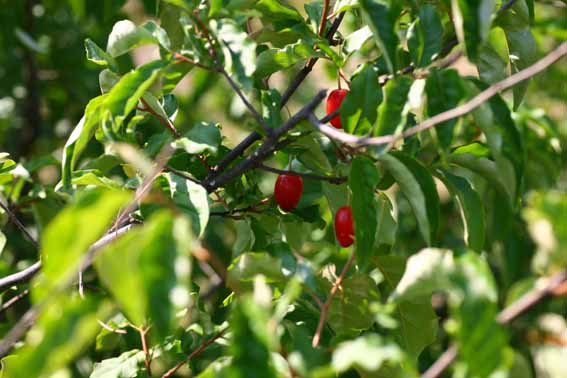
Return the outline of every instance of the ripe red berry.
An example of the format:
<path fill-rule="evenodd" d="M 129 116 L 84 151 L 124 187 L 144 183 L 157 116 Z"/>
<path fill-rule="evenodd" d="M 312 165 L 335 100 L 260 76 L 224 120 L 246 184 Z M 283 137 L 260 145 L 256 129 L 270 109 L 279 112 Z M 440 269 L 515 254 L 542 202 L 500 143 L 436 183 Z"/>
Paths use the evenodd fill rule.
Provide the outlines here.
<path fill-rule="evenodd" d="M 291 211 L 296 207 L 300 200 L 303 189 L 303 184 L 301 176 L 283 174 L 278 176 L 275 184 L 274 193 L 277 204 L 285 211 Z"/>
<path fill-rule="evenodd" d="M 335 231 L 336 237 L 339 243 L 343 247 L 347 247 L 353 244 L 354 240 L 354 228 L 351 207 L 349 206 L 345 206 L 340 208 L 337 212 L 335 216 Z"/>
<path fill-rule="evenodd" d="M 344 89 L 336 89 L 331 91 L 327 99 L 326 107 L 327 115 L 331 114 L 340 107 L 342 102 L 344 98 L 349 92 L 348 90 Z M 340 115 L 338 115 L 330 120 L 331 125 L 338 129 L 342 129 L 342 125 Z"/>

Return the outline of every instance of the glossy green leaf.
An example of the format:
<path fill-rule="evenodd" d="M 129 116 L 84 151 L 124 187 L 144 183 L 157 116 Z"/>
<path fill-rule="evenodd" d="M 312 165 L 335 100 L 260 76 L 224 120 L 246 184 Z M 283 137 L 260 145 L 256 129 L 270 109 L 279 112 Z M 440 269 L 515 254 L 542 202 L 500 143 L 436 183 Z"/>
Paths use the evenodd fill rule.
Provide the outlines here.
<path fill-rule="evenodd" d="M 278 91 L 273 89 L 266 91 L 262 91 L 261 96 L 262 110 L 262 114 L 264 118 L 267 122 L 270 127 L 274 129 L 282 125 L 282 121 L 280 105 L 281 101 L 281 96 Z"/>
<path fill-rule="evenodd" d="M 115 24 L 108 38 L 107 46 L 106 50 L 108 54 L 114 58 L 122 55 L 137 47 L 147 44 L 161 44 L 164 48 L 169 48 L 169 40 L 166 32 L 162 29 L 154 22 L 150 21 L 140 26 L 136 26 L 132 21 L 126 20 L 121 20 Z"/>
<path fill-rule="evenodd" d="M 459 74 L 454 70 L 440 70 L 434 69 L 428 77 L 426 82 L 425 89 L 427 96 L 427 113 L 430 117 L 456 107 L 462 98 L 464 93 Z M 439 124 L 434 130 L 442 147 L 446 148 L 450 146 L 453 138 L 453 130 L 458 120 L 457 118 Z"/>
<path fill-rule="evenodd" d="M 501 28 L 492 28 L 486 42 L 481 49 L 477 68 L 479 72 L 479 77 L 484 83 L 491 84 L 495 83 L 504 79 L 509 75 L 509 53 L 504 32 Z"/>
<path fill-rule="evenodd" d="M 510 53 L 510 64 L 512 69 L 512 73 L 516 73 L 521 70 L 526 68 L 534 63 L 537 58 L 537 46 L 533 35 L 529 27 L 521 30 L 506 31 L 506 36 Z M 528 87 L 530 80 L 521 83 L 513 88 L 514 103 L 513 108 L 517 110 L 523 99 Z"/>
<path fill-rule="evenodd" d="M 257 58 L 255 76 L 259 78 L 263 78 L 281 70 L 287 69 L 288 68 L 303 60 L 319 55 L 314 49 L 313 45 L 302 40 L 280 49 L 271 48 L 260 53 Z"/>
<path fill-rule="evenodd" d="M 430 64 L 432 60 L 439 52 L 441 48 L 443 29 L 440 18 L 435 7 L 430 4 L 424 4 L 419 8 L 418 19 L 413 22 L 408 30 L 408 45 L 410 54 L 416 67 L 424 67 Z"/>
<path fill-rule="evenodd" d="M 397 20 L 401 11 L 401 5 L 399 1 L 391 0 L 386 1 L 376 0 L 360 0 L 359 2 L 364 20 L 371 30 L 385 60 L 389 73 L 394 74 L 398 68 L 397 48 L 399 41 L 397 33 Z"/>
<path fill-rule="evenodd" d="M 266 19 L 279 25 L 284 25 L 288 26 L 299 22 L 303 22 L 303 19 L 296 9 L 285 5 L 280 2 L 276 0 L 258 0 L 254 6 L 254 8 L 261 12 Z"/>
<path fill-rule="evenodd" d="M 368 133 L 371 129 L 377 117 L 377 110 L 382 100 L 382 91 L 378 81 L 378 75 L 374 66 L 366 63 L 359 71 L 352 81 L 349 92 L 341 104 L 340 111 L 340 116 L 343 128 L 349 133 L 357 135 L 362 135 Z"/>
<path fill-rule="evenodd" d="M 264 253 L 252 253 L 248 252 L 242 254 L 232 263 L 228 269 L 228 276 L 227 278 L 228 286 L 236 290 L 242 282 L 248 282 L 253 281 L 254 277 L 259 274 L 263 275 L 270 282 L 276 282 L 284 279 L 284 275 L 282 269 L 281 260 Z"/>
<path fill-rule="evenodd" d="M 145 352 L 135 349 L 133 349 L 121 354 L 120 356 L 103 360 L 94 364 L 94 368 L 89 378 L 134 378 L 138 377 L 140 372 L 143 368 L 145 357 Z"/>
<path fill-rule="evenodd" d="M 355 245 L 357 262 L 363 269 L 368 266 L 373 252 L 373 248 L 375 240 L 378 220 L 378 208 L 374 193 L 377 184 L 379 180 L 379 176 L 377 168 L 371 160 L 365 157 L 356 157 L 353 161 L 348 183 L 352 193 L 351 203 L 355 232 Z"/>
<path fill-rule="evenodd" d="M 322 150 L 320 143 L 314 135 L 305 135 L 292 143 L 289 147 L 299 148 L 301 152 L 297 154 L 297 159 L 306 167 L 312 171 L 324 174 L 332 172 L 332 167 L 326 155 Z"/>
<path fill-rule="evenodd" d="M 464 226 L 464 238 L 469 248 L 477 252 L 482 252 L 485 238 L 485 219 L 484 208 L 479 195 L 472 187 L 468 180 L 462 177 L 454 175 L 448 171 L 442 170 L 438 170 L 439 176 L 447 188 L 455 198 L 459 206 L 461 212 L 461 216 Z"/>
<path fill-rule="evenodd" d="M 188 216 L 191 222 L 192 228 L 195 235 L 202 236 L 209 220 L 209 212 L 208 195 L 206 189 L 200 185 L 190 180 L 172 173 L 165 173 L 161 175 L 166 179 L 167 183 L 164 188 L 172 199 L 176 206 Z"/>
<path fill-rule="evenodd" d="M 403 361 L 403 353 L 399 346 L 386 340 L 381 336 L 377 334 L 368 334 L 352 340 L 343 342 L 334 350 L 331 364 L 334 370 L 338 373 L 344 372 L 352 368 L 359 368 L 366 372 L 375 372 L 379 370 L 381 366 L 387 362 L 391 362 L 396 365 Z"/>
<path fill-rule="evenodd" d="M 481 46 L 487 38 L 491 25 L 492 19 L 492 14 L 495 8 L 495 0 L 452 0 L 453 20 L 456 32 L 460 42 L 464 44 L 467 57 L 474 62 L 478 61 Z"/>
<path fill-rule="evenodd" d="M 110 68 L 114 72 L 118 71 L 118 67 L 117 63 L 113 57 L 111 56 L 90 39 L 86 38 L 85 43 L 86 55 L 87 59 L 96 64 L 101 66 Z"/>
<path fill-rule="evenodd" d="M 216 155 L 221 142 L 221 133 L 218 125 L 204 122 L 194 125 L 192 129 L 182 137 L 174 141 L 173 144 L 176 148 L 184 149 L 188 154 L 201 154 L 207 152 L 213 155 Z"/>
<path fill-rule="evenodd" d="M 211 20 L 211 29 L 216 35 L 221 45 L 221 49 L 224 56 L 224 67 L 227 73 L 233 77 L 246 90 L 252 89 L 252 76 L 256 69 L 256 42 L 250 38 L 246 32 L 242 30 L 236 21 L 229 19 Z"/>
<path fill-rule="evenodd" d="M 41 247 L 42 265 L 42 274 L 34 280 L 38 285 L 34 287 L 33 294 L 34 300 L 44 299 L 49 293 L 61 285 L 65 285 L 78 271 L 80 262 L 91 245 L 104 235 L 119 211 L 127 202 L 131 196 L 127 192 L 116 191 L 90 190 L 84 192 L 69 206 L 62 211 L 57 216 L 48 226 L 43 234 Z"/>
<path fill-rule="evenodd" d="M 359 51 L 366 42 L 373 36 L 372 31 L 367 25 L 361 28 L 350 34 L 345 37 L 344 50 L 349 54 Z"/>
<path fill-rule="evenodd" d="M 420 232 L 425 242 L 429 245 L 433 244 L 436 236 L 439 223 L 439 199 L 434 181 L 428 170 L 418 161 L 400 152 L 396 152 L 380 156 L 379 160 L 386 170 L 391 174 L 410 204 L 417 221 Z"/>
<path fill-rule="evenodd" d="M 392 214 L 393 210 L 391 201 L 385 194 L 381 193 L 377 199 L 377 206 L 378 212 L 375 245 L 384 245 L 382 244 L 393 246 L 396 240 L 397 224 Z"/>
<path fill-rule="evenodd" d="M 378 111 L 378 117 L 374 129 L 374 135 L 378 136 L 395 134 L 401 131 L 404 125 L 408 109 L 406 105 L 411 84 L 412 84 L 412 79 L 406 76 L 400 76 L 388 81 L 384 88 L 384 100 L 380 105 Z"/>

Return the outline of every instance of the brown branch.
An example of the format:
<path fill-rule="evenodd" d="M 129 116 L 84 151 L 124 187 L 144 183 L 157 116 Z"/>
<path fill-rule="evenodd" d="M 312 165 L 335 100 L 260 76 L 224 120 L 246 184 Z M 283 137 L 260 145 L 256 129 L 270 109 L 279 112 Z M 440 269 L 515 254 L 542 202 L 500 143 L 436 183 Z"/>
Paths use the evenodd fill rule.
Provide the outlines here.
<path fill-rule="evenodd" d="M 307 179 L 323 181 L 327 181 L 333 184 L 341 184 L 347 181 L 346 177 L 327 176 L 308 173 L 300 172 L 289 170 L 285 170 L 271 167 L 264 164 L 260 164 L 256 167 L 259 169 L 277 174 L 283 174 L 299 176 Z"/>
<path fill-rule="evenodd" d="M 333 298 L 336 292 L 342 283 L 344 279 L 346 274 L 353 263 L 355 259 L 356 255 L 354 250 L 343 268 L 339 276 L 335 281 L 330 291 L 329 295 L 327 299 L 321 308 L 321 313 L 318 325 L 315 333 L 312 340 L 312 344 L 313 348 L 318 347 L 323 329 L 325 323 L 327 318 L 329 309 Z"/>
<path fill-rule="evenodd" d="M 547 297 L 553 294 L 553 291 L 567 281 L 567 268 L 550 277 L 543 288 L 536 288 L 527 293 L 500 312 L 496 318 L 497 322 L 503 325 L 510 322 L 530 309 Z M 438 359 L 420 378 L 438 378 L 448 366 L 457 358 L 458 352 L 458 346 L 454 343 L 450 348 L 445 351 Z"/>
<path fill-rule="evenodd" d="M 143 351 L 144 353 L 145 358 L 144 362 L 147 374 L 150 378 L 152 376 L 151 367 L 151 360 L 152 358 L 150 352 L 148 348 L 147 339 L 147 334 L 150 328 L 151 327 L 141 327 L 136 329 L 139 332 Z"/>
<path fill-rule="evenodd" d="M 179 53 L 175 53 L 174 55 L 174 59 L 178 61 L 182 61 L 201 68 L 206 70 L 213 71 L 213 68 L 205 65 L 192 59 L 185 56 Z"/>
<path fill-rule="evenodd" d="M 211 173 L 207 179 L 209 181 L 215 178 L 231 164 L 235 160 L 240 156 L 251 146 L 257 141 L 261 140 L 262 137 L 260 133 L 254 131 L 244 139 L 232 150 L 221 159 L 217 165 L 215 171 Z M 303 82 L 312 69 L 318 58 L 312 58 L 301 71 L 300 70 L 282 96 L 280 104 L 280 109 L 284 107 L 302 82 Z M 330 41 L 333 37 L 341 23 L 345 13 L 343 11 L 334 21 L 332 25 L 326 34 L 326 38 Z"/>
<path fill-rule="evenodd" d="M 7 301 L 3 303 L 0 309 L 0 313 L 4 312 L 5 311 L 19 301 L 24 298 L 29 294 L 29 289 L 25 289 L 25 290 L 11 298 Z"/>
<path fill-rule="evenodd" d="M 322 90 L 314 98 L 299 111 L 291 117 L 281 126 L 274 130 L 273 134 L 267 136 L 266 140 L 256 151 L 229 170 L 224 172 L 217 177 L 206 178 L 203 182 L 203 186 L 210 192 L 223 185 L 247 171 L 251 169 L 264 160 L 277 149 L 278 143 L 278 139 L 285 134 L 299 123 L 307 118 L 321 102 L 326 95 L 326 91 Z"/>
<path fill-rule="evenodd" d="M 166 372 L 161 378 L 168 378 L 172 376 L 186 363 L 190 360 L 201 354 L 207 347 L 213 343 L 219 338 L 223 336 L 228 329 L 228 327 L 226 327 L 220 331 L 215 335 L 209 339 L 200 344 L 199 347 L 189 354 L 186 361 L 182 361 Z"/>
<path fill-rule="evenodd" d="M 544 70 L 567 54 L 567 42 L 563 42 L 562 44 L 539 61 L 523 70 L 518 72 L 499 82 L 492 85 L 465 103 L 457 107 L 438 114 L 410 128 L 404 132 L 396 135 L 388 135 L 376 137 L 360 137 L 346 133 L 323 124 L 316 119 L 312 114 L 309 119 L 313 126 L 329 137 L 351 145 L 358 146 L 392 144 L 405 138 L 416 134 L 452 119 L 465 115 L 480 106 L 498 93 L 534 76 Z"/>
<path fill-rule="evenodd" d="M 329 6 L 330 0 L 324 0 L 323 3 L 323 9 L 320 24 L 318 35 L 323 36 L 324 31 L 326 22 L 327 20 L 329 10 Z"/>

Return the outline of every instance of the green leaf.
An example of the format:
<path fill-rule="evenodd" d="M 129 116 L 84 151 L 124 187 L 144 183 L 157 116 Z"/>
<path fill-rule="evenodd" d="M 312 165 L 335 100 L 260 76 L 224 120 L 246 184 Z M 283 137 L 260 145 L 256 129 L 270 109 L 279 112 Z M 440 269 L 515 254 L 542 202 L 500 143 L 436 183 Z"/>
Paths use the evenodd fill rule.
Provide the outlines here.
<path fill-rule="evenodd" d="M 251 39 L 245 31 L 242 31 L 237 22 L 230 19 L 222 19 L 220 20 L 211 20 L 210 26 L 220 42 L 221 47 L 224 57 L 224 67 L 228 74 L 235 78 L 242 86 L 246 90 L 252 89 L 252 76 L 256 70 L 256 45 L 255 41 Z"/>
<path fill-rule="evenodd" d="M 105 231 L 110 227 L 118 212 L 127 202 L 131 196 L 126 192 L 118 191 L 89 190 L 81 193 L 77 200 L 58 214 L 56 218 L 48 225 L 42 237 L 41 253 L 42 259 L 42 274 L 35 279 L 36 285 L 32 291 L 35 302 L 42 299 L 57 287 L 69 281 L 73 275 L 77 274 L 82 258 L 92 244 L 104 235 Z"/>
<path fill-rule="evenodd" d="M 403 300 L 396 304 L 396 310 L 394 314 L 399 323 L 398 327 L 394 332 L 394 336 L 399 345 L 412 357 L 415 359 L 419 356 L 423 349 L 434 342 L 436 338 L 438 327 L 438 319 L 432 308 L 430 297 L 427 295 L 408 300 Z M 406 258 L 394 255 L 378 256 L 374 260 L 384 279 L 387 286 L 390 291 L 394 290 L 402 277 L 406 266 Z"/>
<path fill-rule="evenodd" d="M 269 315 L 267 309 L 254 302 L 251 297 L 247 296 L 238 300 L 231 313 L 230 326 L 232 333 L 232 337 L 230 349 L 230 353 L 233 357 L 228 371 L 228 376 L 236 378 L 274 378 L 277 376 L 270 361 L 270 350 L 274 343 L 275 330 L 269 330 Z"/>
<path fill-rule="evenodd" d="M 145 358 L 145 352 L 134 349 L 123 353 L 118 357 L 106 359 L 94 364 L 93 370 L 89 378 L 136 378 L 142 369 Z"/>
<path fill-rule="evenodd" d="M 87 105 L 83 116 L 69 137 L 64 147 L 62 159 L 62 181 L 65 188 L 69 189 L 71 186 L 72 171 L 80 155 L 86 147 L 88 142 L 93 136 L 103 117 L 103 106 L 107 95 L 103 95 L 91 99 Z"/>
<path fill-rule="evenodd" d="M 303 22 L 303 19 L 296 9 L 283 5 L 279 1 L 275 0 L 258 0 L 254 6 L 254 8 L 261 12 L 265 19 L 276 24 L 283 26 L 288 26 L 292 25 L 296 23 Z"/>
<path fill-rule="evenodd" d="M 359 156 L 352 161 L 352 166 L 349 178 L 349 186 L 352 192 L 351 204 L 355 229 L 355 243 L 357 262 L 363 269 L 367 267 L 370 261 L 372 255 L 376 235 L 378 210 L 374 192 L 380 177 L 377 168 L 371 160 L 365 157 Z"/>
<path fill-rule="evenodd" d="M 174 218 L 170 212 L 162 210 L 151 217 L 143 226 L 132 229 L 97 255 L 94 264 L 101 281 L 119 304 L 130 321 L 138 327 L 147 325 L 151 322 L 156 334 L 163 338 L 169 334 L 175 307 L 182 308 L 188 305 L 189 295 L 188 289 L 178 284 L 179 278 L 175 271 L 176 263 L 181 264 L 183 258 L 187 259 L 190 236 L 187 222 L 182 218 Z"/>
<path fill-rule="evenodd" d="M 336 293 L 331 302 L 328 314 L 328 321 L 330 325 L 336 333 L 347 333 L 352 330 L 361 330 L 368 329 L 372 324 L 374 320 L 373 314 L 369 308 L 370 303 L 379 301 L 380 297 L 376 284 L 367 274 L 360 273 L 356 273 L 344 279 L 341 285 L 341 290 Z"/>
<path fill-rule="evenodd" d="M 255 76 L 258 78 L 264 78 L 274 73 L 290 67 L 303 60 L 316 56 L 320 56 L 322 54 L 316 52 L 312 44 L 302 40 L 300 40 L 295 43 L 288 45 L 284 48 L 280 49 L 270 48 L 260 53 L 257 58 Z"/>
<path fill-rule="evenodd" d="M 51 377 L 58 370 L 73 362 L 93 340 L 100 327 L 96 319 L 105 319 L 110 313 L 112 306 L 107 302 L 100 302 L 93 298 L 82 299 L 78 297 L 59 296 L 54 300 L 50 301 L 47 307 L 43 309 L 35 326 L 28 332 L 28 336 L 23 346 L 15 357 L 5 362 L 3 370 L 3 378 Z"/>
<path fill-rule="evenodd" d="M 567 192 L 561 191 L 549 191 L 547 192 L 537 192 L 533 193 L 529 196 L 527 206 L 523 211 L 522 215 L 528 225 L 528 229 L 532 238 L 535 242 L 537 246 L 537 252 L 533 259 L 532 264 L 533 269 L 538 273 L 543 274 L 549 273 L 567 266 L 567 223 L 565 216 L 567 209 Z"/>
<path fill-rule="evenodd" d="M 397 224 L 392 214 L 392 204 L 389 198 L 383 193 L 380 194 L 377 200 L 378 215 L 377 220 L 378 218 L 376 233 L 375 245 L 379 246 L 383 244 L 393 246 L 396 240 Z"/>
<path fill-rule="evenodd" d="M 153 21 L 149 21 L 140 26 L 136 26 L 132 21 L 126 20 L 121 20 L 114 25 L 108 39 L 106 51 L 113 58 L 123 55 L 135 48 L 147 44 L 160 44 L 167 49 L 169 48 L 169 40 L 166 32 L 162 29 Z"/>
<path fill-rule="evenodd" d="M 510 30 L 506 31 L 506 37 L 510 54 L 510 64 L 512 69 L 512 73 L 516 73 L 521 70 L 526 68 L 534 63 L 537 59 L 537 45 L 533 35 L 529 27 L 521 30 Z M 513 96 L 514 102 L 513 109 L 517 110 L 523 99 L 530 81 L 528 80 L 513 87 Z"/>
<path fill-rule="evenodd" d="M 206 189 L 200 185 L 192 181 L 171 173 L 163 173 L 162 176 L 166 179 L 167 183 L 164 187 L 178 208 L 184 212 L 190 219 L 192 227 L 194 233 L 200 237 L 203 235 L 209 219 L 209 210 L 208 197 Z"/>
<path fill-rule="evenodd" d="M 382 54 L 385 60 L 387 68 L 390 74 L 395 74 L 398 68 L 397 49 L 399 43 L 399 39 L 397 33 L 397 20 L 401 11 L 401 5 L 399 1 L 391 0 L 384 1 L 380 0 L 359 0 L 360 7 L 362 12 L 363 18 L 372 31 L 377 44 L 380 48 Z"/>
<path fill-rule="evenodd" d="M 105 110 L 109 112 L 116 123 L 116 127 L 120 126 L 128 114 L 134 110 L 143 94 L 147 91 L 159 76 L 165 66 L 169 63 L 161 60 L 156 60 L 145 64 L 121 77 L 120 81 L 113 87 L 105 98 L 104 105 Z"/>
<path fill-rule="evenodd" d="M 503 29 L 497 28 L 492 28 L 486 42 L 481 49 L 479 59 L 477 66 L 479 73 L 480 79 L 487 84 L 493 84 L 506 78 L 509 74 L 508 64 L 509 60 L 509 54 Z"/>
<path fill-rule="evenodd" d="M 506 104 L 500 96 L 494 96 L 487 103 L 482 105 L 473 112 L 476 123 L 486 136 L 487 143 L 503 178 L 507 183 L 511 195 L 511 199 L 515 200 L 517 195 L 519 195 L 523 180 L 525 160 L 522 138 L 513 120 L 509 109 Z M 486 85 L 479 82 L 474 83 L 481 89 L 485 89 Z"/>
<path fill-rule="evenodd" d="M 297 159 L 306 167 L 312 171 L 326 174 L 332 172 L 332 168 L 326 155 L 322 150 L 319 141 L 312 135 L 306 135 L 293 142 L 290 146 L 291 147 L 300 149 L 301 152 L 297 155 Z"/>
<path fill-rule="evenodd" d="M 340 110 L 340 115 L 343 127 L 348 132 L 352 134 L 361 135 L 368 133 L 371 129 L 377 117 L 377 110 L 382 100 L 382 90 L 379 84 L 378 75 L 373 65 L 365 64 L 351 82 L 350 90 L 341 105 Z"/>
<path fill-rule="evenodd" d="M 104 94 L 108 93 L 119 81 L 120 80 L 120 76 L 114 72 L 109 69 L 103 69 L 99 74 L 99 86 L 101 90 L 101 93 Z"/>
<path fill-rule="evenodd" d="M 99 171 L 93 170 L 81 170 L 73 172 L 72 184 L 76 186 L 92 186 L 101 187 L 109 189 L 116 189 L 118 190 L 123 188 L 123 185 L 109 178 L 102 176 Z"/>
<path fill-rule="evenodd" d="M 441 48 L 443 29 L 440 18 L 435 7 L 429 4 L 424 4 L 419 8 L 418 19 L 413 22 L 408 30 L 408 45 L 410 54 L 416 67 L 424 67 L 430 64 L 439 52 Z"/>
<path fill-rule="evenodd" d="M 394 364 L 400 364 L 404 359 L 403 351 L 394 343 L 386 340 L 381 336 L 377 334 L 368 334 L 349 341 L 346 341 L 338 345 L 333 354 L 331 363 L 334 370 L 338 373 L 344 372 L 352 368 L 359 368 L 366 372 L 377 372 L 386 362 L 390 362 Z"/>
<path fill-rule="evenodd" d="M 118 67 L 117 63 L 114 58 L 107 53 L 94 42 L 90 39 L 88 37 L 85 42 L 86 55 L 87 59 L 96 64 L 101 66 L 110 68 L 112 71 L 116 72 L 118 71 Z"/>
<path fill-rule="evenodd" d="M 461 82 L 461 78 L 457 71 L 453 70 L 441 70 L 433 69 L 426 80 L 425 91 L 427 95 L 427 114 L 430 117 L 456 107 L 462 98 L 464 93 Z M 451 145 L 453 136 L 453 131 L 458 119 L 456 118 L 439 124 L 434 130 L 442 147 L 446 148 Z"/>
<path fill-rule="evenodd" d="M 282 269 L 281 260 L 264 253 L 251 253 L 249 252 L 241 254 L 228 268 L 227 285 L 237 291 L 241 283 L 253 281 L 254 277 L 259 274 L 264 275 L 268 282 L 276 282 L 284 279 L 284 275 Z"/>
<path fill-rule="evenodd" d="M 384 88 L 384 100 L 380 105 L 378 111 L 378 116 L 374 131 L 374 135 L 378 136 L 394 134 L 400 132 L 404 125 L 408 109 L 406 106 L 409 90 L 412 83 L 412 79 L 406 76 L 400 76 L 388 81 Z"/>
<path fill-rule="evenodd" d="M 367 41 L 373 36 L 372 31 L 367 25 L 361 28 L 346 36 L 343 48 L 347 54 L 350 54 L 360 50 L 365 43 Z"/>
<path fill-rule="evenodd" d="M 427 245 L 431 245 L 434 242 L 439 224 L 439 199 L 434 181 L 428 170 L 418 161 L 400 152 L 394 152 L 380 157 L 379 160 L 384 167 L 393 177 L 400 187 L 400 189 L 408 200 L 416 217 L 419 229 L 423 238 Z"/>
<path fill-rule="evenodd" d="M 484 208 L 479 195 L 472 187 L 468 180 L 444 170 L 438 170 L 438 176 L 444 183 L 447 188 L 456 199 L 460 209 L 464 227 L 464 237 L 469 248 L 477 252 L 482 252 L 485 238 L 485 221 Z"/>
<path fill-rule="evenodd" d="M 208 152 L 214 156 L 217 154 L 222 138 L 218 124 L 207 123 L 205 122 L 200 122 L 194 126 L 184 137 L 177 139 L 172 143 L 175 148 L 180 148 L 191 154 L 200 154 Z"/>
<path fill-rule="evenodd" d="M 282 124 L 281 109 L 280 111 L 281 96 L 277 90 L 272 89 L 261 92 L 262 116 L 266 119 L 269 126 L 274 129 L 278 127 Z"/>
<path fill-rule="evenodd" d="M 491 26 L 492 16 L 495 6 L 495 0 L 452 0 L 453 20 L 455 28 L 459 41 L 464 44 L 467 57 L 473 62 L 477 62 L 480 53 L 480 49 L 487 37 Z"/>

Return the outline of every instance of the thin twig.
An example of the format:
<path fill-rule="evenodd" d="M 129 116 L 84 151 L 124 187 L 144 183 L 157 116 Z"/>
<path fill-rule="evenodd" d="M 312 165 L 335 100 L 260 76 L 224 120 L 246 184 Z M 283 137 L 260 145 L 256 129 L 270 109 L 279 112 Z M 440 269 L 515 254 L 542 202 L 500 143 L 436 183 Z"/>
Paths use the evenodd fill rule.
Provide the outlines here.
<path fill-rule="evenodd" d="M 127 331 L 122 329 L 114 328 L 102 321 L 98 319 L 97 320 L 97 321 L 101 327 L 109 331 L 110 332 L 118 334 L 127 334 Z"/>
<path fill-rule="evenodd" d="M 214 70 L 210 67 L 198 62 L 179 53 L 175 53 L 174 55 L 174 59 L 178 61 L 182 61 L 201 68 L 207 70 L 211 71 Z"/>
<path fill-rule="evenodd" d="M 29 289 L 25 289 L 25 290 L 13 297 L 9 299 L 9 300 L 2 304 L 2 306 L 0 309 L 0 313 L 4 312 L 6 310 L 22 299 L 26 297 L 29 293 Z"/>
<path fill-rule="evenodd" d="M 41 261 L 34 262 L 35 263 L 19 272 L 9 275 L 0 279 L 0 291 L 4 290 L 10 287 L 22 282 L 26 282 L 30 280 L 38 273 L 41 268 Z"/>
<path fill-rule="evenodd" d="M 346 182 L 347 178 L 345 177 L 328 176 L 320 175 L 309 173 L 299 172 L 291 170 L 285 170 L 271 167 L 264 164 L 259 164 L 256 168 L 266 171 L 278 174 L 282 174 L 299 176 L 308 179 L 323 181 L 327 181 L 333 184 L 341 184 Z"/>
<path fill-rule="evenodd" d="M 186 361 L 182 361 L 166 372 L 161 378 L 168 378 L 172 376 L 186 363 L 190 360 L 201 354 L 207 347 L 213 343 L 219 338 L 223 336 L 228 329 L 228 327 L 225 327 L 215 335 L 209 339 L 204 341 L 199 347 L 189 354 Z"/>
<path fill-rule="evenodd" d="M 273 135 L 268 135 L 266 140 L 256 151 L 229 170 L 224 172 L 217 177 L 207 178 L 203 181 L 203 186 L 210 192 L 223 185 L 247 171 L 253 168 L 265 159 L 276 150 L 278 143 L 278 139 L 285 134 L 299 123 L 308 117 L 326 96 L 326 91 L 322 90 L 314 98 L 299 111 L 291 117 L 281 126 L 273 131 Z"/>
<path fill-rule="evenodd" d="M 4 204 L 0 201 L 0 207 L 7 213 L 9 217 L 16 226 L 24 235 L 36 248 L 37 249 L 39 249 L 39 243 L 35 239 L 29 232 L 16 216 L 14 212 L 10 210 L 8 206 Z"/>
<path fill-rule="evenodd" d="M 181 136 L 179 132 L 169 118 L 164 117 L 153 110 L 149 104 L 142 98 L 141 101 L 144 106 L 142 110 L 147 112 L 151 114 L 158 119 L 160 123 L 166 127 L 173 135 L 175 138 L 179 138 Z"/>
<path fill-rule="evenodd" d="M 244 104 L 249 111 L 253 116 L 258 124 L 269 134 L 273 134 L 273 129 L 267 124 L 265 120 L 258 112 L 243 93 L 239 87 L 234 81 L 225 69 L 221 66 L 219 66 L 219 70 L 224 77 L 225 77 L 229 84 Z"/>
<path fill-rule="evenodd" d="M 215 169 L 207 178 L 208 182 L 221 174 L 230 164 L 240 156 L 251 146 L 262 138 L 262 135 L 256 131 L 251 133 L 220 160 Z M 280 109 L 284 107 L 302 82 L 303 82 L 311 70 L 318 58 L 314 58 L 301 70 L 300 70 L 287 89 L 285 90 L 280 103 Z M 336 32 L 344 16 L 344 12 L 342 12 L 334 21 L 332 25 L 326 34 L 326 38 L 330 41 Z"/>
<path fill-rule="evenodd" d="M 188 174 L 182 171 L 180 171 L 176 169 L 169 166 L 165 166 L 163 170 L 163 171 L 170 172 L 180 177 L 184 178 L 197 184 L 201 185 L 201 182 Z"/>
<path fill-rule="evenodd" d="M 321 308 L 321 312 L 319 322 L 315 333 L 312 340 L 312 344 L 313 348 L 318 347 L 323 329 L 325 323 L 328 315 L 328 312 L 334 296 L 344 279 L 346 274 L 353 263 L 357 254 L 353 251 L 347 262 L 343 268 L 340 274 L 335 281 L 325 302 Z"/>
<path fill-rule="evenodd" d="M 536 288 L 527 293 L 500 312 L 496 318 L 497 322 L 503 325 L 510 322 L 533 307 L 547 297 L 553 294 L 554 290 L 567 281 L 567 269 L 564 269 L 548 279 L 544 287 L 540 288 Z M 458 354 L 458 346 L 454 343 L 450 348 L 445 351 L 438 359 L 420 378 L 438 378 L 443 372 L 456 358 Z"/>
<path fill-rule="evenodd" d="M 465 115 L 480 106 L 498 93 L 534 76 L 544 70 L 567 54 L 567 42 L 563 42 L 562 44 L 539 61 L 523 70 L 518 72 L 499 82 L 492 85 L 465 103 L 457 107 L 438 114 L 410 128 L 403 133 L 376 137 L 359 137 L 346 133 L 323 124 L 312 115 L 308 118 L 313 125 L 321 132 L 329 137 L 351 145 L 358 146 L 377 145 L 392 144 L 402 139 L 416 134 L 452 119 Z"/>
<path fill-rule="evenodd" d="M 147 374 L 150 378 L 152 376 L 151 367 L 151 356 L 150 352 L 148 348 L 147 339 L 147 334 L 149 330 L 149 327 L 141 327 L 136 329 L 139 331 L 143 351 L 144 353 L 145 358 L 144 362 L 146 369 Z"/>
<path fill-rule="evenodd" d="M 329 10 L 329 6 L 330 0 L 324 0 L 323 3 L 323 9 L 320 23 L 318 35 L 323 36 L 324 31 L 327 18 Z"/>

